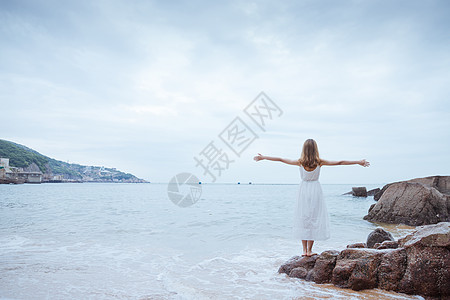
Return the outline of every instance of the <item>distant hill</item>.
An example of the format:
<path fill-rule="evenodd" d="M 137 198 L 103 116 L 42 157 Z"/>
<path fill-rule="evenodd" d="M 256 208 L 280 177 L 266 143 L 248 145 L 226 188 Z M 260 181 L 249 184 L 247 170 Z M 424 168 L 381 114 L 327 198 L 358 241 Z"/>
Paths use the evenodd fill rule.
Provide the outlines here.
<path fill-rule="evenodd" d="M 77 180 L 87 182 L 147 182 L 131 174 L 119 171 L 114 168 L 107 168 L 96 166 L 85 166 L 77 164 L 71 164 L 53 159 L 43 155 L 34 150 L 22 145 L 12 142 L 0 139 L 0 157 L 5 158 L 9 158 L 10 166 L 25 169 L 34 169 L 38 168 L 42 173 L 50 175 L 62 175 L 63 179 Z"/>

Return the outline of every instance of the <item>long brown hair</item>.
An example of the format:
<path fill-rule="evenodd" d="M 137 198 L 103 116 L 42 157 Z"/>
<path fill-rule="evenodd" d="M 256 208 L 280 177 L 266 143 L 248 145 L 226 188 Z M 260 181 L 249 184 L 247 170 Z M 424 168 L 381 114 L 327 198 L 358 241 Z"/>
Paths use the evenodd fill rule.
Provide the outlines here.
<path fill-rule="evenodd" d="M 298 160 L 300 164 L 301 165 L 310 169 L 314 169 L 321 164 L 321 160 L 320 158 L 317 144 L 314 139 L 307 139 L 304 143 L 300 159 Z"/>

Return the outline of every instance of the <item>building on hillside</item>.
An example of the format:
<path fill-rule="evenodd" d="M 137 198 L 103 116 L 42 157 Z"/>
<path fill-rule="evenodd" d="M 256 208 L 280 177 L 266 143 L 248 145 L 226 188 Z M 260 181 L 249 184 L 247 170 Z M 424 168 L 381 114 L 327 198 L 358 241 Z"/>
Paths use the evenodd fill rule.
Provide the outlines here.
<path fill-rule="evenodd" d="M 20 178 L 24 179 L 26 183 L 41 183 L 43 175 L 42 172 L 18 172 L 17 174 L 19 178 Z"/>
<path fill-rule="evenodd" d="M 9 169 L 9 158 L 1 158 L 0 156 L 0 167 L 3 167 L 5 169 Z"/>
<path fill-rule="evenodd" d="M 21 168 L 11 167 L 9 164 L 9 158 L 0 158 L 0 177 L 8 180 L 14 183 L 41 183 L 43 175 L 42 172 L 26 172 Z"/>

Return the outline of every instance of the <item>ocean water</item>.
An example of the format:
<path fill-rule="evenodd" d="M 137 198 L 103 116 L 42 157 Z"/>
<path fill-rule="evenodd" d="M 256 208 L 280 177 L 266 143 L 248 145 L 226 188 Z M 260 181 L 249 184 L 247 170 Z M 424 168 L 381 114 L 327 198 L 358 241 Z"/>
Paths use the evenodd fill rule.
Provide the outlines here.
<path fill-rule="evenodd" d="M 378 289 L 358 292 L 289 278 L 277 272 L 279 266 L 288 259 L 301 253 L 301 243 L 291 238 L 293 211 L 298 185 L 270 185 L 204 184 L 201 199 L 190 207 L 182 208 L 175 205 L 167 198 L 167 184 L 82 184 L 0 185 L 0 299 L 423 299 L 419 297 L 384 291 Z M 330 249 L 344 249 L 347 244 L 365 241 L 367 236 L 378 225 L 362 220 L 373 200 L 372 196 L 365 199 L 341 195 L 351 189 L 351 185 L 322 185 L 331 219 L 331 239 L 314 244 L 315 253 Z M 397 238 L 411 232 L 411 227 L 387 226 L 388 230 Z M 369 188 L 378 187 L 373 185 L 365 185 Z"/>

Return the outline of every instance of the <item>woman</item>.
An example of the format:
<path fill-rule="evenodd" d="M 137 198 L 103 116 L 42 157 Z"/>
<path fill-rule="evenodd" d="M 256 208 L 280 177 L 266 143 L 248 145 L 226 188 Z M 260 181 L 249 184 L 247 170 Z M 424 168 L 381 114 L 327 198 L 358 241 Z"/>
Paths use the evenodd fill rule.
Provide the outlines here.
<path fill-rule="evenodd" d="M 312 139 L 307 139 L 304 143 L 300 159 L 294 160 L 276 157 L 264 156 L 258 153 L 254 158 L 255 161 L 265 160 L 278 161 L 291 165 L 300 166 L 301 181 L 297 201 L 295 208 L 294 223 L 293 231 L 294 237 L 302 240 L 303 252 L 302 256 L 312 256 L 318 254 L 311 251 L 315 240 L 325 240 L 329 238 L 330 234 L 330 225 L 329 218 L 321 186 L 318 180 L 321 166 L 352 165 L 358 164 L 364 167 L 370 166 L 370 163 L 364 159 L 357 161 L 329 161 L 320 158 L 317 143 Z"/>

